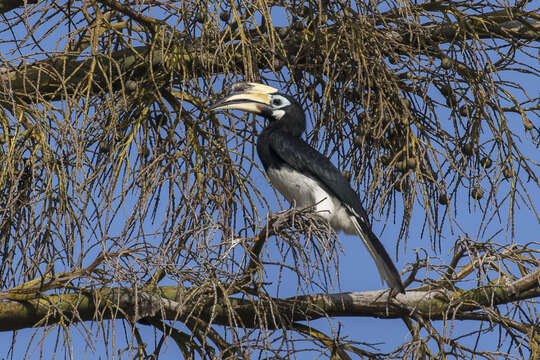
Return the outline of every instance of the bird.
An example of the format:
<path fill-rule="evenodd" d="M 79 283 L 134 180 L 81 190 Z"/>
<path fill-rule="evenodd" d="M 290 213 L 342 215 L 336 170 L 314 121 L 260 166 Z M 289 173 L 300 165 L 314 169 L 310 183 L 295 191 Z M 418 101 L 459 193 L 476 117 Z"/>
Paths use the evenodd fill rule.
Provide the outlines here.
<path fill-rule="evenodd" d="M 353 190 L 348 181 L 329 159 L 301 138 L 306 129 L 306 117 L 301 105 L 293 96 L 281 93 L 275 88 L 264 84 L 249 82 L 240 82 L 232 85 L 228 96 L 223 97 L 210 106 L 210 111 L 225 110 L 240 110 L 264 117 L 268 122 L 258 136 L 256 147 L 258 155 L 272 186 L 276 188 L 292 205 L 301 208 L 313 207 L 317 214 L 328 221 L 334 230 L 356 235 L 360 237 L 374 261 L 382 281 L 386 283 L 394 294 L 398 292 L 405 293 L 401 278 L 392 260 L 379 239 L 374 233 L 358 194 Z"/>

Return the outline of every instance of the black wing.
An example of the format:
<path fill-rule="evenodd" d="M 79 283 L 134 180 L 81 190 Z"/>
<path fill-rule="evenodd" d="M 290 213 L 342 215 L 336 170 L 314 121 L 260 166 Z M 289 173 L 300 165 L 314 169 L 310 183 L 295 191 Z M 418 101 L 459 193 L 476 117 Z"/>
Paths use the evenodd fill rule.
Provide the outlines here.
<path fill-rule="evenodd" d="M 333 195 L 341 201 L 359 217 L 366 221 L 368 219 L 367 214 L 362 205 L 358 195 L 351 187 L 348 181 L 334 165 L 330 161 L 330 160 L 313 148 L 302 139 L 280 131 L 274 131 L 268 138 L 270 150 L 292 168 L 303 173 L 309 174 L 314 178 L 318 179 L 328 192 Z"/>
<path fill-rule="evenodd" d="M 399 274 L 393 262 L 380 241 L 372 231 L 369 223 L 367 214 L 361 203 L 359 196 L 351 187 L 348 181 L 334 165 L 323 155 L 308 144 L 302 139 L 280 131 L 273 131 L 267 138 L 271 151 L 292 168 L 302 173 L 309 174 L 323 185 L 328 193 L 340 200 L 353 216 L 352 221 L 376 264 L 381 276 L 391 288 L 405 292 Z"/>

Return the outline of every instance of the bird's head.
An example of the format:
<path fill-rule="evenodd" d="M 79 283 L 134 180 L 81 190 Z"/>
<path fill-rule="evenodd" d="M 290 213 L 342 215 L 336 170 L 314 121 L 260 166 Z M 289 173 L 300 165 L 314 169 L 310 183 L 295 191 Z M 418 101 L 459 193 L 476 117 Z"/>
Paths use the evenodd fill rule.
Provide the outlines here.
<path fill-rule="evenodd" d="M 234 84 L 231 88 L 232 94 L 218 101 L 210 107 L 210 110 L 240 110 L 256 114 L 265 117 L 271 122 L 270 126 L 279 128 L 295 136 L 300 136 L 306 127 L 305 115 L 299 103 L 292 97 L 288 95 L 279 93 L 277 89 L 263 84 L 242 82 Z"/>

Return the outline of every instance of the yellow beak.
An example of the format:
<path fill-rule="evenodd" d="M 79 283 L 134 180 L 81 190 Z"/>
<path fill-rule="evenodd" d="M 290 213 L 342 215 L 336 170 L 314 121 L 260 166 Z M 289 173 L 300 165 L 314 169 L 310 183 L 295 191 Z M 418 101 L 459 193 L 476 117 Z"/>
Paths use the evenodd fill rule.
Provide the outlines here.
<path fill-rule="evenodd" d="M 210 107 L 210 110 L 225 110 L 230 109 L 246 111 L 257 114 L 261 114 L 264 110 L 270 106 L 271 99 L 271 95 L 278 92 L 278 90 L 272 87 L 262 84 L 241 82 L 233 85 L 231 89 L 233 94 L 220 100 Z"/>

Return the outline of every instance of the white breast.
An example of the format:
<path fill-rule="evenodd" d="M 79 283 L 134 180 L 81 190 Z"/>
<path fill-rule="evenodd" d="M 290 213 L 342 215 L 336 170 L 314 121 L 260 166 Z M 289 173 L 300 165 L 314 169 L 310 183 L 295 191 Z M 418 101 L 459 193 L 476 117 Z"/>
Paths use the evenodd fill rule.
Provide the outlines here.
<path fill-rule="evenodd" d="M 315 180 L 298 172 L 287 166 L 285 166 L 279 169 L 271 168 L 268 171 L 268 175 L 273 186 L 292 204 L 299 208 L 305 208 L 310 206 L 314 206 L 314 210 L 321 216 L 329 221 L 332 227 L 337 231 L 342 230 L 350 234 L 357 234 L 356 230 L 347 211 L 338 199 L 331 195 Z"/>

